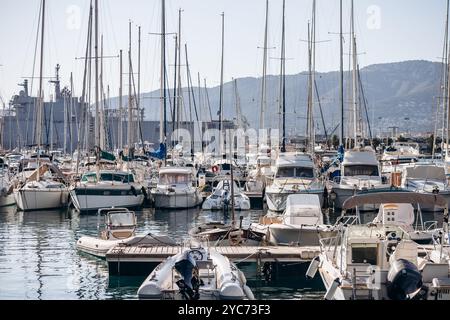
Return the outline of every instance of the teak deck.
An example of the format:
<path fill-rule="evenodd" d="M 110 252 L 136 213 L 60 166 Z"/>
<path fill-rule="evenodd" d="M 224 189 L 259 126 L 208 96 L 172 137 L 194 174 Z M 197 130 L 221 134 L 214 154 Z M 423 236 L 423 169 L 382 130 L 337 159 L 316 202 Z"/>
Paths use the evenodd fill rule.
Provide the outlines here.
<path fill-rule="evenodd" d="M 319 247 L 284 247 L 280 246 L 266 247 L 233 247 L 217 247 L 209 249 L 219 253 L 227 257 L 234 262 L 245 260 L 245 262 L 306 262 L 310 261 L 319 254 Z M 178 253 L 183 248 L 178 246 L 172 247 L 168 246 L 144 247 L 123 247 L 117 246 L 108 251 L 105 258 L 109 262 L 162 262 L 167 258 Z"/>

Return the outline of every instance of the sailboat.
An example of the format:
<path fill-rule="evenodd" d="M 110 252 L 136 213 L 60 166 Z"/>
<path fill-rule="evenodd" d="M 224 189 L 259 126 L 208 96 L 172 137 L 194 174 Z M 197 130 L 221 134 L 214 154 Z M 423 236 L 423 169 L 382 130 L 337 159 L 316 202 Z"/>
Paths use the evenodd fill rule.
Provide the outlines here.
<path fill-rule="evenodd" d="M 19 209 L 25 211 L 35 211 L 39 210 L 60 208 L 66 206 L 68 202 L 68 189 L 64 182 L 56 180 L 54 176 L 46 163 L 41 166 L 40 160 L 42 137 L 42 132 L 43 94 L 43 76 L 44 58 L 45 18 L 46 1 L 42 0 L 41 37 L 39 89 L 39 97 L 36 128 L 37 128 L 37 143 L 38 147 L 37 158 L 37 169 L 27 180 L 24 185 L 21 186 L 14 191 L 14 196 Z M 64 178 L 60 176 L 59 178 Z"/>
<path fill-rule="evenodd" d="M 286 208 L 286 202 L 289 195 L 296 194 L 317 194 L 320 198 L 321 205 L 323 202 L 324 186 L 318 175 L 318 171 L 312 155 L 314 154 L 314 131 L 312 127 L 309 132 L 311 148 L 309 153 L 286 153 L 286 106 L 285 65 L 285 1 L 283 1 L 283 17 L 282 36 L 281 59 L 281 75 L 280 92 L 282 112 L 282 132 L 283 130 L 281 151 L 276 162 L 276 167 L 274 177 L 271 184 L 265 190 L 267 204 L 270 211 L 277 212 L 283 212 Z M 310 93 L 308 112 L 308 123 L 311 124 L 313 116 L 312 109 L 312 94 Z M 310 66 L 311 68 L 311 55 L 312 53 L 310 49 Z M 314 73 L 310 68 L 310 76 Z M 310 83 L 310 90 L 313 87 Z"/>
<path fill-rule="evenodd" d="M 96 211 L 99 209 L 111 206 L 125 208 L 131 208 L 140 207 L 143 203 L 146 191 L 142 184 L 138 182 L 134 174 L 131 170 L 123 171 L 116 169 L 116 158 L 113 154 L 103 151 L 105 143 L 105 134 L 103 125 L 99 125 L 102 121 L 102 113 L 100 109 L 99 96 L 99 89 L 100 87 L 98 73 L 99 69 L 98 38 L 99 29 L 98 6 L 98 0 L 95 0 L 95 84 L 96 125 L 95 140 L 96 145 L 95 160 L 95 170 L 90 170 L 84 173 L 79 181 L 70 187 L 70 195 L 73 204 L 78 211 Z M 90 40 L 92 32 L 92 19 L 93 9 L 91 3 L 88 37 Z M 90 52 L 90 43 L 88 40 L 86 55 Z M 131 70 L 131 57 L 130 59 L 130 72 Z M 129 145 L 129 154 L 131 149 L 131 145 Z M 131 43 L 129 54 L 131 55 Z M 131 136 L 129 135 L 129 141 L 131 141 Z"/>
<path fill-rule="evenodd" d="M 349 148 L 353 144 L 353 148 L 344 152 L 344 138 L 343 99 L 343 77 L 342 54 L 342 25 L 341 28 L 341 105 L 342 110 L 341 129 L 341 146 L 339 152 L 337 164 L 328 171 L 329 175 L 328 189 L 329 201 L 332 204 L 333 208 L 340 209 L 345 200 L 357 193 L 373 190 L 387 189 L 391 186 L 385 184 L 381 174 L 381 170 L 377 156 L 374 150 L 371 146 L 364 146 L 363 122 L 361 117 L 360 94 L 360 82 L 359 67 L 357 59 L 357 51 L 356 36 L 354 23 L 354 4 L 352 0 L 351 5 L 351 31 L 352 75 L 351 120 L 351 124 L 350 129 L 353 136 L 347 140 Z M 365 210 L 371 211 L 377 209 L 369 205 Z M 342 8 L 341 10 L 341 25 L 342 23 Z"/>

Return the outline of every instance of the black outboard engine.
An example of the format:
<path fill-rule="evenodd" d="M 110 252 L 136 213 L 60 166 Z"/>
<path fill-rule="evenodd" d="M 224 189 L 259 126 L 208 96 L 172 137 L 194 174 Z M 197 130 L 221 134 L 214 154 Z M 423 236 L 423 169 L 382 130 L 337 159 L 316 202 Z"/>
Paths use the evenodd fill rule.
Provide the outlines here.
<path fill-rule="evenodd" d="M 176 283 L 185 299 L 190 300 L 199 300 L 199 293 L 198 279 L 194 279 L 193 272 L 197 265 L 195 260 L 188 250 L 175 264 L 175 268 L 180 274 L 183 278 L 176 282 Z"/>
<path fill-rule="evenodd" d="M 418 291 L 422 286 L 422 276 L 416 265 L 409 261 L 404 259 L 399 259 L 392 263 L 391 267 L 388 274 L 388 283 L 387 287 L 388 295 L 391 300 L 407 300 L 409 299 L 408 295 L 412 294 Z"/>

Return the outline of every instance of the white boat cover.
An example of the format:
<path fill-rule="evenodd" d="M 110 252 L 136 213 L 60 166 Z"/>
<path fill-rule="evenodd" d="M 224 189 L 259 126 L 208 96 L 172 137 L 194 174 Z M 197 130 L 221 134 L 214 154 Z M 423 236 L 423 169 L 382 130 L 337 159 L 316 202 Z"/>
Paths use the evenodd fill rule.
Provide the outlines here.
<path fill-rule="evenodd" d="M 286 205 L 286 209 L 283 216 L 283 220 L 284 224 L 297 225 L 314 225 L 323 224 L 323 217 L 321 209 L 320 199 L 318 195 L 314 194 L 296 194 L 288 196 Z"/>

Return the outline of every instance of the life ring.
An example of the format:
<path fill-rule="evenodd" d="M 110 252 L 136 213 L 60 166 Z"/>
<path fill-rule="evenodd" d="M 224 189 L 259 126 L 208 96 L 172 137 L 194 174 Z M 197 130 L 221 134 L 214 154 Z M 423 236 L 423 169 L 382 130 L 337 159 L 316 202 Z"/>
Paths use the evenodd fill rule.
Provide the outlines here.
<path fill-rule="evenodd" d="M 212 167 L 212 171 L 215 173 L 217 173 L 219 171 L 219 167 L 216 165 Z"/>

